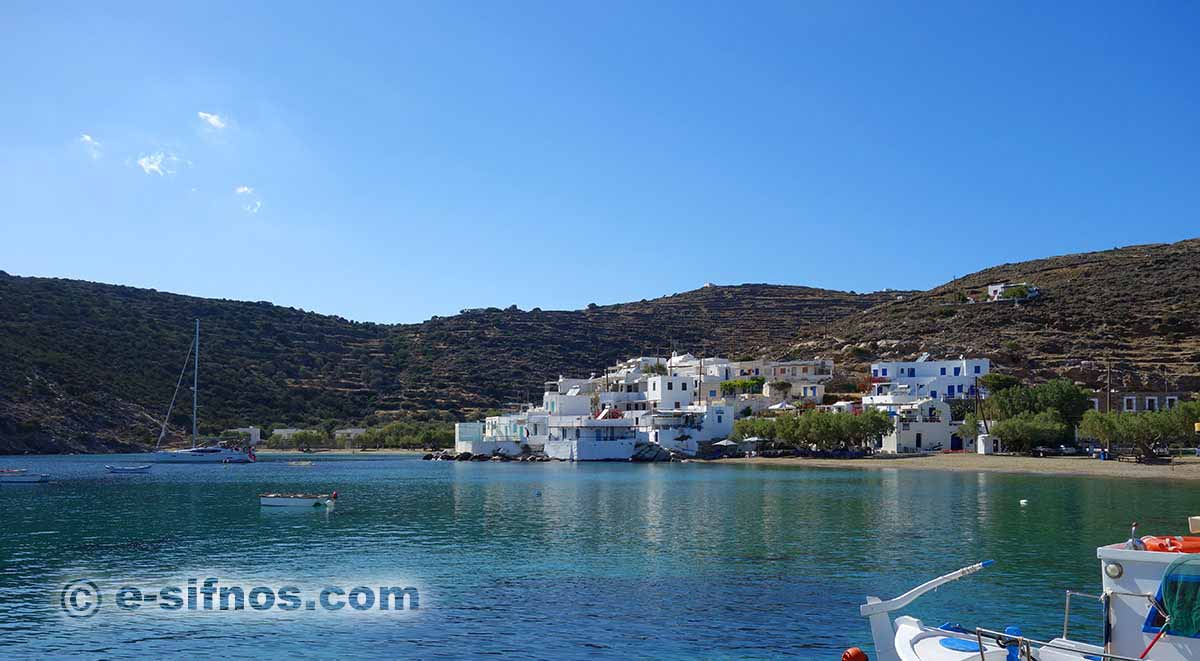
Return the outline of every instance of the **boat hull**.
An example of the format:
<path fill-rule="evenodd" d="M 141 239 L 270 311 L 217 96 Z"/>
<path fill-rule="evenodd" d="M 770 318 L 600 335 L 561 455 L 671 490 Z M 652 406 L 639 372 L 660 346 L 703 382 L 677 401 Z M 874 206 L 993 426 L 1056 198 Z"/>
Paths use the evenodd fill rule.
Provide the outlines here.
<path fill-rule="evenodd" d="M 261 496 L 260 497 L 260 505 L 264 507 L 313 508 L 332 506 L 334 501 L 328 497 Z"/>
<path fill-rule="evenodd" d="M 215 451 L 202 451 L 198 449 L 163 451 L 156 452 L 153 459 L 157 463 L 251 463 L 252 461 L 248 455 L 241 452 L 222 448 Z"/>
<path fill-rule="evenodd" d="M 120 474 L 132 474 L 147 473 L 151 469 L 151 465 L 133 466 L 118 466 L 106 465 L 105 468 L 109 473 Z"/>
<path fill-rule="evenodd" d="M 49 482 L 49 474 L 9 474 L 7 475 L 0 475 L 0 484 L 17 484 L 40 483 Z"/>

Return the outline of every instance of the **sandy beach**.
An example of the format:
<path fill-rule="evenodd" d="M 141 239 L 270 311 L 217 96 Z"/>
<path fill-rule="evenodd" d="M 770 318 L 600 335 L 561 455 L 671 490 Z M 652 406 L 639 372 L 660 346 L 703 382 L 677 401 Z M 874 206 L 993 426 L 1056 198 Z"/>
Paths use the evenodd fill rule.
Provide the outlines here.
<path fill-rule="evenodd" d="M 357 456 L 388 455 L 423 455 L 430 451 L 424 450 L 402 449 L 393 448 L 363 451 L 358 449 L 353 450 L 339 449 L 327 449 L 315 450 L 311 453 L 306 453 L 293 449 L 257 448 L 256 453 L 260 455 L 285 454 L 308 455 L 353 455 Z"/>
<path fill-rule="evenodd" d="M 1085 477 L 1093 476 L 1144 479 L 1200 480 L 1200 458 L 1189 456 L 1174 458 L 1171 465 L 1145 465 L 1115 461 L 1101 461 L 1085 457 L 1033 457 L 966 454 L 941 454 L 937 455 L 889 458 L 849 459 L 774 458 L 757 457 L 718 460 L 722 463 L 735 463 L 822 468 L 901 469 L 940 470 L 975 472 L 994 472 Z"/>

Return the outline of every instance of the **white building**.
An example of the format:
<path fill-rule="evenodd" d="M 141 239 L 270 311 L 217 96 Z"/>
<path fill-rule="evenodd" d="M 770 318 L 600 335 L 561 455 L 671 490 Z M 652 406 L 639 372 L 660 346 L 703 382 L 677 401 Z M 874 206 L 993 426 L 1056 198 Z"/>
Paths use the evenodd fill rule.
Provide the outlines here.
<path fill-rule="evenodd" d="M 889 454 L 948 451 L 963 451 L 974 452 L 975 441 L 974 436 L 965 442 L 958 437 L 951 422 L 950 406 L 943 401 L 929 398 L 912 401 L 904 400 L 891 403 L 877 403 L 871 407 L 886 411 L 895 425 L 891 433 L 882 437 L 880 451 Z"/>
<path fill-rule="evenodd" d="M 990 359 L 967 359 L 961 357 L 957 360 L 931 361 L 921 359 L 909 362 L 884 362 L 871 364 L 872 396 L 904 393 L 914 398 L 948 399 L 973 397 L 978 393 L 982 398 L 987 394 L 978 384 L 978 379 L 990 372 Z"/>
<path fill-rule="evenodd" d="M 461 423 L 456 426 L 456 451 L 477 454 L 517 454 L 542 451 L 551 457 L 569 460 L 608 460 L 632 457 L 637 446 L 653 443 L 694 455 L 700 442 L 725 438 L 732 432 L 733 408 L 720 393 L 720 383 L 734 374 L 728 360 L 717 358 L 697 358 L 687 353 L 670 358 L 646 357 L 632 358 L 587 379 L 564 378 L 546 382 L 541 404 L 524 406 L 521 410 L 487 418 L 483 423 Z"/>

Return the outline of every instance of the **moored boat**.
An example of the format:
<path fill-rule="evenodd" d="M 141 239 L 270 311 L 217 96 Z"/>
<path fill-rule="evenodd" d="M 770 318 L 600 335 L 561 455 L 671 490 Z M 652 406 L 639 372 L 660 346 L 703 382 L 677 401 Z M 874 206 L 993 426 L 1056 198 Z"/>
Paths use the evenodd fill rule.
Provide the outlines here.
<path fill-rule="evenodd" d="M 310 467 L 314 465 L 314 462 L 310 461 L 290 461 L 286 464 L 292 467 Z"/>
<path fill-rule="evenodd" d="M 302 508 L 333 507 L 338 497 L 337 491 L 329 494 L 281 493 L 265 493 L 259 495 L 261 507 L 295 507 Z"/>
<path fill-rule="evenodd" d="M 980 628 L 969 630 L 956 625 L 929 626 L 907 615 L 891 619 L 891 613 L 908 605 L 921 595 L 990 566 L 991 560 L 968 566 L 932 580 L 888 601 L 869 596 L 859 612 L 868 619 L 878 661 L 965 661 L 972 658 L 987 661 L 1131 661 L 1135 659 L 1178 661 L 1200 658 L 1200 537 L 1137 537 L 1135 528 L 1128 541 L 1097 548 L 1102 571 L 1102 594 L 1094 596 L 1068 590 L 1065 616 L 1055 615 L 1054 620 L 1063 622 L 1063 635 L 1047 642 L 1025 637 L 1018 627 L 1009 627 L 1003 632 Z M 1071 639 L 1069 629 L 1072 598 L 1095 602 L 1101 606 L 1103 641 L 1089 643 Z M 843 659 L 866 659 L 861 649 L 848 649 Z M 1200 532 L 1200 521 L 1192 520 L 1192 533 Z"/>
<path fill-rule="evenodd" d="M 152 468 L 152 464 L 147 464 L 143 465 L 130 466 L 110 465 L 105 465 L 106 470 L 110 473 L 120 474 L 147 473 Z"/>
<path fill-rule="evenodd" d="M 27 483 L 42 483 L 49 481 L 49 474 L 43 474 L 29 473 L 24 469 L 7 469 L 0 473 L 0 483 L 8 484 Z"/>
<path fill-rule="evenodd" d="M 176 388 L 163 421 L 153 460 L 160 463 L 211 463 L 234 464 L 253 463 L 256 459 L 252 444 L 245 448 L 229 446 L 223 443 L 212 445 L 200 445 L 198 433 L 198 415 L 200 323 L 198 318 L 195 323 L 195 333 L 184 362 Z M 171 450 L 159 450 L 166 433 L 168 422 L 184 378 L 189 360 L 193 360 L 193 374 L 192 447 L 183 449 Z"/>

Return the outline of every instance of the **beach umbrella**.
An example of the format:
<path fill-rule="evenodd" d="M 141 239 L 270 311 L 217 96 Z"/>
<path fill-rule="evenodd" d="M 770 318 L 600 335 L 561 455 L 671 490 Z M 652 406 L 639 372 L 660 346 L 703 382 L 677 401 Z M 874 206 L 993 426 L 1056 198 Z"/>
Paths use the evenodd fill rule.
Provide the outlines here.
<path fill-rule="evenodd" d="M 737 444 L 736 442 L 726 439 L 715 443 L 713 445 L 726 447 L 731 446 L 736 446 Z"/>

